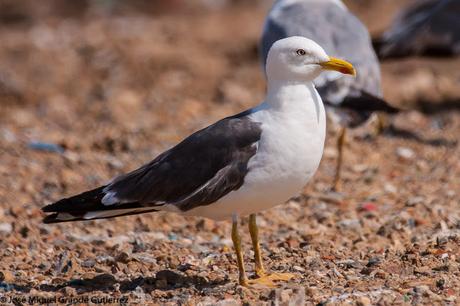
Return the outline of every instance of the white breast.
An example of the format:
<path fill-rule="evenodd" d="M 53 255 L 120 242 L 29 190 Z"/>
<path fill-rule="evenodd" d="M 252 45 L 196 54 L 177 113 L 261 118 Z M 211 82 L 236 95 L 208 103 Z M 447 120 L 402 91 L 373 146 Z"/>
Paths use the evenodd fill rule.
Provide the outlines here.
<path fill-rule="evenodd" d="M 191 210 L 186 214 L 198 215 L 218 220 L 230 218 L 234 213 L 242 216 L 257 212 L 283 203 L 300 191 L 317 170 L 323 153 L 326 123 L 324 107 L 320 98 L 313 86 L 303 86 L 288 90 L 287 104 L 273 106 L 271 103 L 265 102 L 250 115 L 250 119 L 262 123 L 262 134 L 258 146 L 258 151 L 248 164 L 249 172 L 245 179 L 244 185 L 238 190 L 230 193 L 216 203 Z"/>

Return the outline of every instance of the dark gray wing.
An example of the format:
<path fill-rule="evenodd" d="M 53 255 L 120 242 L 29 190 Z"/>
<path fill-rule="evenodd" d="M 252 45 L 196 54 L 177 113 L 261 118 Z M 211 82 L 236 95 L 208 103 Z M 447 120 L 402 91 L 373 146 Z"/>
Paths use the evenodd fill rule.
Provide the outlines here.
<path fill-rule="evenodd" d="M 210 204 L 231 191 L 237 189 L 243 184 L 244 178 L 248 170 L 247 165 L 249 160 L 256 152 L 255 143 L 260 140 L 261 126 L 246 117 L 239 118 L 233 117 L 224 119 L 192 135 L 148 164 L 135 171 L 120 177 L 105 188 L 106 192 L 115 192 L 115 197 L 122 201 L 137 201 L 147 204 L 164 203 L 175 204 L 183 211 L 196 206 Z"/>
<path fill-rule="evenodd" d="M 406 8 L 396 17 L 392 25 L 375 44 L 378 54 L 382 58 L 400 57 L 414 55 L 447 55 L 460 54 L 460 1 L 456 0 L 419 0 Z"/>
<path fill-rule="evenodd" d="M 231 191 L 240 188 L 248 171 L 248 162 L 256 152 L 256 143 L 260 140 L 261 130 L 260 124 L 252 121 L 243 114 L 237 116 L 225 118 L 210 126 L 193 134 L 174 147 L 160 155 L 149 163 L 134 171 L 117 178 L 108 185 L 58 202 L 47 206 L 42 209 L 46 212 L 57 212 L 44 220 L 49 223 L 53 222 L 112 217 L 116 216 L 155 210 L 165 204 L 171 204 L 184 211 L 191 209 L 198 206 L 211 204 Z M 63 216 L 67 220 L 59 220 L 59 212 Z M 68 220 L 69 215 L 74 216 L 73 220 Z"/>
<path fill-rule="evenodd" d="M 266 20 L 260 45 L 261 57 L 264 66 L 270 47 L 276 40 L 291 36 L 302 36 L 312 39 L 325 49 L 328 55 L 345 59 L 353 64 L 357 71 L 357 78 L 346 77 L 336 72 L 326 72 L 322 74 L 315 80 L 315 84 L 325 104 L 334 107 L 342 107 L 342 102 L 347 98 L 356 98 L 355 102 L 366 103 L 370 105 L 376 105 L 373 97 L 382 101 L 380 66 L 372 45 L 370 37 L 366 27 L 349 11 L 344 7 L 338 5 L 336 1 L 329 1 L 305 0 L 283 5 L 284 0 L 278 0 L 270 12 Z M 370 112 L 364 112 L 359 108 L 349 108 L 348 111 L 360 112 L 360 116 L 351 116 L 350 118 L 363 118 L 367 119 L 373 110 L 369 106 L 365 106 Z M 348 121 L 346 125 L 356 125 L 357 122 Z M 358 104 L 352 103 L 353 107 Z"/>

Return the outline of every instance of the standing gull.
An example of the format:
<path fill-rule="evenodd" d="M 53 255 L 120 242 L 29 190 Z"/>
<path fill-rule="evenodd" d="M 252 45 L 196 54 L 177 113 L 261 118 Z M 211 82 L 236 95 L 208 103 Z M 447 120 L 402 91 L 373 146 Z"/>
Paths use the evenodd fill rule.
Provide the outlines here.
<path fill-rule="evenodd" d="M 419 0 L 410 5 L 401 12 L 394 21 L 390 28 L 385 32 L 381 38 L 376 40 L 375 45 L 379 55 L 382 58 L 400 57 L 414 55 L 460 55 L 460 1 L 456 0 Z"/>
<path fill-rule="evenodd" d="M 303 37 L 290 37 L 276 42 L 269 52 L 267 62 L 268 89 L 265 101 L 256 107 L 236 115 L 225 118 L 193 134 L 174 147 L 166 151 L 147 164 L 134 171 L 116 178 L 106 185 L 57 202 L 44 207 L 43 211 L 51 214 L 45 217 L 44 222 L 49 223 L 106 218 L 157 211 L 168 211 L 220 220 L 233 219 L 232 235 L 239 271 L 239 284 L 247 286 L 254 282 L 271 285 L 274 280 L 288 280 L 292 274 L 267 274 L 264 269 L 259 244 L 255 213 L 281 204 L 297 193 L 315 173 L 322 157 L 326 130 L 325 112 L 321 99 L 312 82 L 323 70 L 333 70 L 355 75 L 354 67 L 347 62 L 331 57 L 315 42 Z M 255 269 L 257 279 L 249 281 L 246 276 L 238 227 L 238 217 L 249 215 L 249 228 L 254 249 Z"/>
<path fill-rule="evenodd" d="M 337 189 L 339 184 L 342 161 L 343 147 L 345 140 L 346 127 L 357 127 L 366 121 L 375 110 L 394 114 L 397 110 L 382 99 L 380 67 L 371 43 L 369 34 L 365 26 L 346 7 L 340 0 L 277 0 L 266 18 L 260 47 L 262 60 L 264 64 L 271 46 L 275 41 L 286 37 L 298 35 L 312 39 L 322 46 L 329 55 L 347 59 L 353 64 L 357 71 L 357 79 L 345 77 L 335 71 L 322 74 L 314 82 L 326 106 L 331 118 L 342 126 L 337 145 L 339 153 L 333 189 Z"/>

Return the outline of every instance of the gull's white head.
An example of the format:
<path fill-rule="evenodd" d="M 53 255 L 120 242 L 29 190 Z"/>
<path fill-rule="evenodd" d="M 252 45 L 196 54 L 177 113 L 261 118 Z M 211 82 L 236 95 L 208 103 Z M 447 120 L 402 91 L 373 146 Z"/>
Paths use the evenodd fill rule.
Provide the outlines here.
<path fill-rule="evenodd" d="M 304 82 L 313 81 L 323 70 L 334 70 L 346 74 L 355 75 L 355 71 L 352 65 L 345 61 L 330 57 L 326 53 L 318 44 L 311 40 L 304 37 L 296 36 L 292 36 L 275 42 L 270 49 L 267 58 L 266 68 L 268 81 L 293 81 Z"/>

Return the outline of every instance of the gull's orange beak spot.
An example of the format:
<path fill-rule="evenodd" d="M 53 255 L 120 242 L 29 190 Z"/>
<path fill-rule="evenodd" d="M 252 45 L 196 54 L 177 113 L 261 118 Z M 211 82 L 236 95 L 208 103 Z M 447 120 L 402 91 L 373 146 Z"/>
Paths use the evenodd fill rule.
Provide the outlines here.
<path fill-rule="evenodd" d="M 348 62 L 337 58 L 331 57 L 330 56 L 330 60 L 325 62 L 320 63 L 320 65 L 323 69 L 337 71 L 341 73 L 350 75 L 355 76 L 356 76 L 356 71 L 351 63 Z"/>

